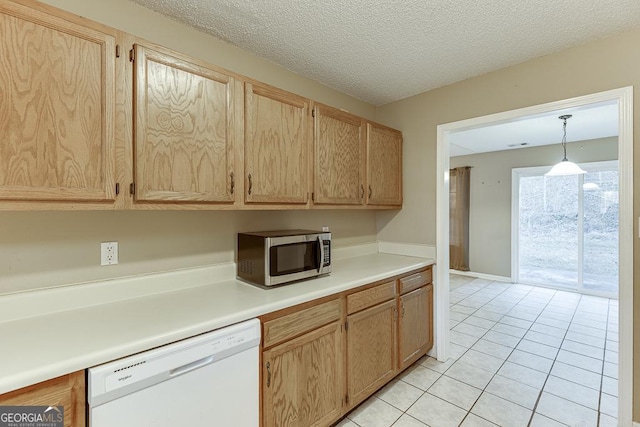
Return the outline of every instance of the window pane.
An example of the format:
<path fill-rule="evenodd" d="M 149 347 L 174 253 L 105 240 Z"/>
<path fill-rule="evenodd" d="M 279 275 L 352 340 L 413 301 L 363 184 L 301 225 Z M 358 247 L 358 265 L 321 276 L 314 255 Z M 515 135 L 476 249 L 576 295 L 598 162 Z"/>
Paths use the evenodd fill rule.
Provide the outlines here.
<path fill-rule="evenodd" d="M 584 288 L 588 290 L 608 292 L 618 294 L 618 260 L 619 234 L 618 211 L 619 201 L 618 184 L 619 180 L 617 171 L 603 171 L 584 174 L 584 184 Z"/>
<path fill-rule="evenodd" d="M 543 176 L 521 177 L 520 182 L 519 255 L 519 278 L 520 282 L 577 288 L 578 274 L 578 175 L 549 177 Z"/>

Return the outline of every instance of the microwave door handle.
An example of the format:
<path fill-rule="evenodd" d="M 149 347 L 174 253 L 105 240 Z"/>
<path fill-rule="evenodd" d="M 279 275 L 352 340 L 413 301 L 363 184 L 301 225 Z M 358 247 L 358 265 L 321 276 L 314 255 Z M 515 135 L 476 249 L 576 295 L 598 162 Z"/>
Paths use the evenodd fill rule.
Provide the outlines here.
<path fill-rule="evenodd" d="M 324 253 L 324 247 L 321 236 L 317 236 L 317 243 L 319 247 L 317 260 L 317 272 L 320 273 L 323 267 Z"/>

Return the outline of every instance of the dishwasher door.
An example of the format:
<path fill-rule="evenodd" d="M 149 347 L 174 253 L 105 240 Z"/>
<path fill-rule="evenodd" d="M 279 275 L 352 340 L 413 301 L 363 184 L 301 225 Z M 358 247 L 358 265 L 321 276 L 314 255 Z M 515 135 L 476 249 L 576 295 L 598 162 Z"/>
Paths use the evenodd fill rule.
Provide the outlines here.
<path fill-rule="evenodd" d="M 257 427 L 259 423 L 259 357 L 260 325 L 256 318 L 245 322 L 89 369 L 88 380 L 89 427 L 169 427 L 182 426 L 197 427 L 228 426 Z"/>

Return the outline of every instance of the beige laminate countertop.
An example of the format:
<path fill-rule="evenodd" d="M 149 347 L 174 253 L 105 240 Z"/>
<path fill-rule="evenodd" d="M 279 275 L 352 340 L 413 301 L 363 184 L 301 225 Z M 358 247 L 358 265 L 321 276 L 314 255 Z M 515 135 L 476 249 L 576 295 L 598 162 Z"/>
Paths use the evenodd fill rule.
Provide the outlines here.
<path fill-rule="evenodd" d="M 110 303 L 85 302 L 61 311 L 15 319 L 0 319 L 0 394 L 49 379 L 193 336 L 284 308 L 333 294 L 433 264 L 433 259 L 376 253 L 334 261 L 332 275 L 270 289 L 262 289 L 237 280 L 216 280 L 213 276 L 209 283 L 180 284 L 177 290 L 165 287 L 159 292 L 136 296 L 110 296 L 109 294 L 123 290 L 106 282 L 89 291 Z M 11 305 L 15 312 L 28 311 L 34 304 L 33 296 L 2 296 L 0 304 Z M 74 299 L 74 292 L 88 292 L 82 285 L 57 290 L 52 299 Z M 131 295 L 135 295 L 134 284 L 127 284 Z M 154 279 L 146 276 L 147 282 Z"/>

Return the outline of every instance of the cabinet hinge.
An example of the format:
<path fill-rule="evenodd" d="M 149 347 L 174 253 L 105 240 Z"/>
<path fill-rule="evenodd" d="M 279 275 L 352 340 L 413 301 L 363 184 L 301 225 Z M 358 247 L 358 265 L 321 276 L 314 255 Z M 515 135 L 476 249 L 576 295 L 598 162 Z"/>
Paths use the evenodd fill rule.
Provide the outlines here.
<path fill-rule="evenodd" d="M 345 401 L 348 406 L 349 403 L 349 397 L 348 393 L 345 397 Z"/>
<path fill-rule="evenodd" d="M 120 191 L 120 184 L 118 183 L 116 183 L 115 188 L 115 194 L 118 195 L 119 195 Z"/>
<path fill-rule="evenodd" d="M 120 52 L 120 45 L 116 45 L 116 58 L 119 58 L 121 53 Z"/>
<path fill-rule="evenodd" d="M 315 203 L 315 192 L 312 192 L 311 195 L 312 202 L 313 200 Z"/>
<path fill-rule="evenodd" d="M 314 107 L 311 111 L 312 113 L 312 117 L 315 117 L 315 109 Z"/>
<path fill-rule="evenodd" d="M 345 331 L 348 331 L 348 321 L 346 321 L 344 325 L 345 329 Z"/>
<path fill-rule="evenodd" d="M 129 52 L 129 58 L 130 62 L 134 62 L 135 60 L 135 50 L 132 48 Z"/>
<path fill-rule="evenodd" d="M 131 195 L 135 195 L 135 183 L 131 183 L 130 186 L 130 193 Z"/>

